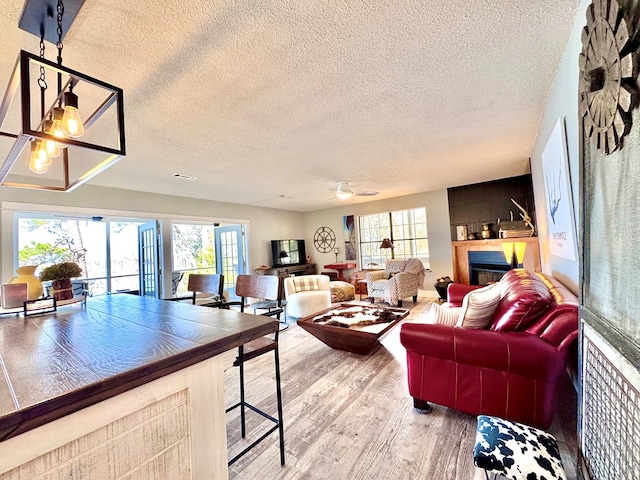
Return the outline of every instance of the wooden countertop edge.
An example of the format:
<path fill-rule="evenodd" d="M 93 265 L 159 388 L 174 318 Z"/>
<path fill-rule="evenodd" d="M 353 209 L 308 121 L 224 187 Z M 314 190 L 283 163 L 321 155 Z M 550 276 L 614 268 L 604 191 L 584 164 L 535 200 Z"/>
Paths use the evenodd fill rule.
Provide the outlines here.
<path fill-rule="evenodd" d="M 205 360 L 255 339 L 276 332 L 279 322 L 275 321 L 248 329 L 222 341 L 212 342 L 189 350 L 148 364 L 108 378 L 102 381 L 90 384 L 41 403 L 30 406 L 0 418 L 0 442 L 1 442 L 95 404 Z"/>

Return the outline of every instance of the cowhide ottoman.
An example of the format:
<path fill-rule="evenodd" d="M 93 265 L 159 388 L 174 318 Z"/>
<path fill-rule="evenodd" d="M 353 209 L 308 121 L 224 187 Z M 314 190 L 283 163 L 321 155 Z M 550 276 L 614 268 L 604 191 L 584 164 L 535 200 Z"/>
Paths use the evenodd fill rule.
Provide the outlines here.
<path fill-rule="evenodd" d="M 474 449 L 474 464 L 485 470 L 485 476 L 489 478 L 488 472 L 494 472 L 494 479 L 500 474 L 507 478 L 515 480 L 566 480 L 566 475 L 563 468 L 557 442 L 552 435 L 536 428 L 490 416 L 480 415 L 477 422 L 476 443 Z"/>
<path fill-rule="evenodd" d="M 331 301 L 335 303 L 335 302 L 339 302 L 351 300 L 355 300 L 355 288 L 352 284 L 342 281 L 333 281 L 330 283 L 331 297 Z"/>

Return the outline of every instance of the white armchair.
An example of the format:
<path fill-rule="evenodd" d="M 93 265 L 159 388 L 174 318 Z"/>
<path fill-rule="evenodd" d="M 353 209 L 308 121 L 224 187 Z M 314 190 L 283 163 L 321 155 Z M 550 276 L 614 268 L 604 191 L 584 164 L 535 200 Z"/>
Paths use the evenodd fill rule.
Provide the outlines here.
<path fill-rule="evenodd" d="M 422 263 L 416 259 L 411 259 L 407 260 L 391 260 L 386 263 L 385 270 L 380 270 L 372 271 L 367 273 L 367 287 L 368 295 L 372 304 L 377 297 L 392 305 L 402 306 L 402 301 L 404 298 L 413 297 L 414 303 L 417 302 L 418 290 L 423 281 L 424 277 L 423 268 L 417 268 Z M 409 271 L 404 271 L 409 261 L 411 261 L 413 266 Z M 415 272 L 419 269 L 418 273 Z"/>
<path fill-rule="evenodd" d="M 284 279 L 284 284 L 285 298 L 287 302 L 287 314 L 296 318 L 302 318 L 331 307 L 330 277 L 324 275 L 304 275 L 300 276 L 288 277 Z"/>

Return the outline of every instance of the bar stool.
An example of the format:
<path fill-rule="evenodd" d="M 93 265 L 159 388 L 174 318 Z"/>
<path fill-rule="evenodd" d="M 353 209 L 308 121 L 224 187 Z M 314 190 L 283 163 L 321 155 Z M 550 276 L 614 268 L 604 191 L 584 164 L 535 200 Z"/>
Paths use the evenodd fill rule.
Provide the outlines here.
<path fill-rule="evenodd" d="M 554 436 L 537 428 L 491 416 L 479 415 L 477 421 L 476 443 L 473 451 L 475 465 L 485 470 L 485 478 L 489 479 L 489 471 L 494 473 L 494 480 L 500 475 L 513 480 L 526 480 L 532 478 L 551 478 L 559 480 L 566 480 L 566 474 L 563 468 L 558 445 Z"/>
<path fill-rule="evenodd" d="M 280 290 L 277 300 L 263 299 L 246 306 L 249 308 L 253 309 L 253 313 L 257 315 L 257 310 L 265 310 L 269 313 L 274 310 L 281 309 L 284 315 L 284 321 L 280 320 L 279 316 L 277 317 L 280 322 L 280 331 L 286 330 L 289 326 L 287 322 L 287 312 L 286 314 L 287 301 L 283 299 L 284 295 L 283 288 L 284 280 L 280 280 L 279 285 Z"/>
<path fill-rule="evenodd" d="M 246 438 L 246 409 L 248 408 L 275 424 L 261 436 L 238 454 L 228 461 L 229 466 L 234 463 L 271 434 L 279 431 L 280 464 L 285 465 L 284 439 L 281 386 L 280 375 L 278 341 L 279 328 L 275 327 L 273 339 L 267 336 L 256 339 L 238 347 L 238 355 L 232 366 L 239 366 L 240 382 L 240 401 L 226 409 L 227 413 L 240 407 L 241 427 L 241 437 Z M 270 351 L 274 352 L 277 406 L 277 418 L 261 410 L 246 401 L 245 395 L 244 372 L 244 363 Z M 233 305 L 240 305 L 240 311 L 244 312 L 245 300 L 250 297 L 274 301 L 280 306 L 281 278 L 277 276 L 249 275 L 238 275 L 236 283 L 236 294 L 242 298 L 239 302 L 228 302 L 222 305 L 221 308 L 228 308 Z M 279 321 L 282 308 L 278 308 L 262 314 L 264 316 L 275 316 Z"/>

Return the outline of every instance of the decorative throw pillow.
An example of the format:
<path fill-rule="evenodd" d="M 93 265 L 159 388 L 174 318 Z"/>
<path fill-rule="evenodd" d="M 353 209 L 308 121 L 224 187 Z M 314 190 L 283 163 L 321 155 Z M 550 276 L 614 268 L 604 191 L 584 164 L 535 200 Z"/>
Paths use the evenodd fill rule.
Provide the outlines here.
<path fill-rule="evenodd" d="M 427 317 L 427 323 L 432 324 L 440 324 L 444 325 L 455 326 L 458 319 L 461 308 L 459 307 L 444 307 L 437 303 L 432 303 L 430 309 L 429 313 Z"/>
<path fill-rule="evenodd" d="M 500 286 L 496 283 L 467 293 L 463 299 L 462 305 L 456 326 L 465 328 L 480 329 L 486 328 L 490 323 L 496 310 L 501 298 L 501 291 Z"/>
<path fill-rule="evenodd" d="M 314 291 L 319 290 L 319 286 L 316 278 L 309 276 L 300 276 L 298 277 L 294 277 L 293 281 L 295 288 L 296 292 L 309 291 Z"/>

